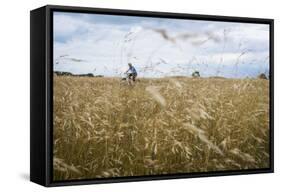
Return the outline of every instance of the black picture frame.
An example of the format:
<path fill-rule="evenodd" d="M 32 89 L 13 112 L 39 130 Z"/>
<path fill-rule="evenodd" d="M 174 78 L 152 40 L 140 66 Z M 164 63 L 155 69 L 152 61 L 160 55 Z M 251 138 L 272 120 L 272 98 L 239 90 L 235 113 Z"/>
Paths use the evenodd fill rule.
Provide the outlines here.
<path fill-rule="evenodd" d="M 41 185 L 50 187 L 54 186 L 75 185 L 118 182 L 141 181 L 167 179 L 188 178 L 218 176 L 235 175 L 263 173 L 274 173 L 274 19 L 253 18 L 207 15 L 202 15 L 179 13 L 156 12 L 129 10 L 107 9 L 99 8 L 79 7 L 48 5 L 46 6 L 33 10 L 30 13 L 30 95 L 30 180 Z M 270 28 L 270 56 L 269 60 L 270 64 L 269 76 L 270 82 L 270 167 L 265 169 L 257 169 L 233 171 L 220 171 L 201 173 L 171 174 L 171 175 L 123 177 L 81 180 L 73 180 L 54 182 L 52 178 L 52 174 L 53 156 L 52 152 L 53 148 L 53 142 L 52 138 L 53 130 L 52 124 L 53 120 L 52 112 L 53 94 L 53 15 L 54 11 L 68 12 L 89 13 L 119 15 L 149 17 L 170 18 L 216 21 L 224 21 L 244 23 L 248 23 L 269 24 Z"/>

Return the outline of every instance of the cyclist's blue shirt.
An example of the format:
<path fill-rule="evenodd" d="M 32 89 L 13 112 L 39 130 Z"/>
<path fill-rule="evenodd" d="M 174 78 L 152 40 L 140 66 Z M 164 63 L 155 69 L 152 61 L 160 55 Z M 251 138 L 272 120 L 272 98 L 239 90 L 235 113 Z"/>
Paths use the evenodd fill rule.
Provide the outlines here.
<path fill-rule="evenodd" d="M 133 74 L 137 74 L 137 71 L 136 70 L 132 65 L 129 69 L 129 71 Z"/>

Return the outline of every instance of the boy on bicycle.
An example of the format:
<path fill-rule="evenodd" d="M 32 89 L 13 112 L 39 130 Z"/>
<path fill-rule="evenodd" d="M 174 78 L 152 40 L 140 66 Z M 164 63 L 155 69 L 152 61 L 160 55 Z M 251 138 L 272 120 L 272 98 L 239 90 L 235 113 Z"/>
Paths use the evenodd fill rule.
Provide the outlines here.
<path fill-rule="evenodd" d="M 128 77 L 134 81 L 135 81 L 135 80 L 137 76 L 137 71 L 136 70 L 131 63 L 128 63 L 129 69 L 124 73 L 128 74 Z"/>

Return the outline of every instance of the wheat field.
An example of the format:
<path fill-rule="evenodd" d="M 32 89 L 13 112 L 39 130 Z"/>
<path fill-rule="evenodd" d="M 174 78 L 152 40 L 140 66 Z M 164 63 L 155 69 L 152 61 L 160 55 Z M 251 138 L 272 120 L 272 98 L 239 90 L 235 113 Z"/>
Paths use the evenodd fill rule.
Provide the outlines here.
<path fill-rule="evenodd" d="M 122 85 L 119 78 L 102 78 L 59 76 L 54 76 L 53 132 L 53 177 L 55 181 L 75 179 L 87 179 L 113 177 L 154 175 L 180 173 L 254 169 L 269 167 L 269 81 L 260 79 L 184 78 L 174 78 L 142 79 L 133 86 Z"/>

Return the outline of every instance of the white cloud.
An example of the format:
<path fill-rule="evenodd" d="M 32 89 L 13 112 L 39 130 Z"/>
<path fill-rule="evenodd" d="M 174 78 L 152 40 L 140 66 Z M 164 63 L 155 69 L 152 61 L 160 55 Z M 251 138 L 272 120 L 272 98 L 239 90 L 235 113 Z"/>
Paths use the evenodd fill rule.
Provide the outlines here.
<path fill-rule="evenodd" d="M 183 75 L 190 75 L 192 71 L 197 70 L 202 71 L 202 75 L 216 75 L 220 67 L 220 75 L 229 76 L 235 76 L 229 69 L 237 63 L 237 58 L 239 58 L 239 66 L 242 65 L 239 76 L 247 74 L 243 71 L 248 70 L 250 74 L 258 73 L 262 70 L 268 70 L 268 62 L 265 58 L 269 55 L 269 31 L 268 26 L 259 24 L 230 23 L 224 22 L 191 21 L 168 19 L 151 19 L 153 20 L 139 18 L 126 23 L 123 17 L 119 24 L 117 18 L 111 23 L 110 17 L 100 19 L 97 15 L 87 15 L 87 17 L 83 17 L 83 13 L 75 17 L 70 14 L 59 14 L 54 16 L 54 34 L 55 38 L 54 47 L 54 60 L 55 70 L 66 71 L 74 73 L 91 73 L 112 76 L 119 75 L 127 66 L 127 62 L 132 62 L 139 72 L 140 76 Z M 75 58 L 82 61 L 80 62 L 74 61 L 68 58 Z M 152 31 L 155 29 L 162 30 L 163 33 Z M 186 38 L 175 39 L 184 34 Z M 60 58 L 61 55 L 69 55 L 64 58 Z M 239 57 L 242 52 L 248 52 L 243 55 Z"/>

